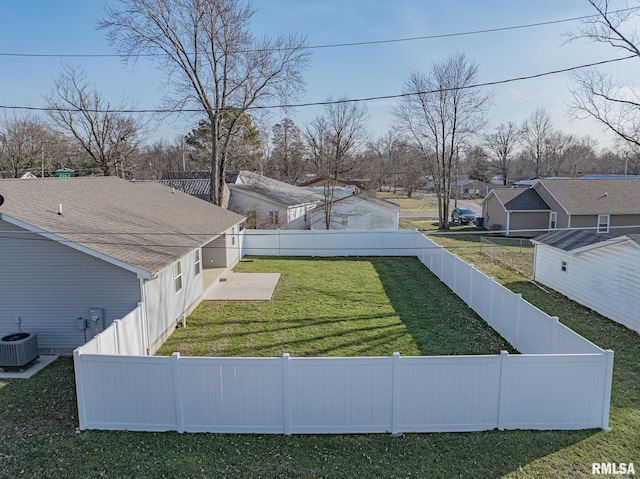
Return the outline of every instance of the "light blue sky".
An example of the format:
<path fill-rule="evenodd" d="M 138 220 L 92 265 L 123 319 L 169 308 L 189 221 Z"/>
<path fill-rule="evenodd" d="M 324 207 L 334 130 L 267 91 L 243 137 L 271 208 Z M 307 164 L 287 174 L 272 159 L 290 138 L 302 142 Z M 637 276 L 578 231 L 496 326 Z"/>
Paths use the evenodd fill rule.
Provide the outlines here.
<path fill-rule="evenodd" d="M 407 42 L 313 50 L 312 65 L 306 74 L 307 89 L 300 102 L 324 101 L 328 96 L 357 98 L 397 94 L 401 92 L 403 81 L 411 70 L 427 71 L 433 62 L 461 50 L 480 67 L 479 82 L 499 81 L 624 56 L 622 52 L 596 45 L 577 42 L 563 46 L 562 33 L 578 26 L 575 22 L 499 32 Z M 363 0 L 255 0 L 254 31 L 270 35 L 294 30 L 307 35 L 309 45 L 382 40 L 472 31 L 551 21 L 593 14 L 587 0 L 482 0 L 397 0 L 393 1 Z M 95 21 L 103 15 L 103 0 L 1 0 L 0 5 L 0 53 L 63 54 L 113 54 L 102 31 L 95 30 Z M 37 107 L 45 105 L 42 95 L 50 90 L 63 62 L 81 66 L 104 96 L 116 104 L 123 94 L 139 108 L 159 107 L 160 88 L 159 73 L 142 60 L 134 67 L 124 68 L 117 58 L 51 58 L 0 56 L 0 105 Z M 609 145 L 611 137 L 592 121 L 572 121 L 565 114 L 571 80 L 566 74 L 552 76 L 493 87 L 494 101 L 489 118 L 491 127 L 508 120 L 520 123 L 538 107 L 543 107 L 551 114 L 555 126 L 568 133 L 593 135 L 603 147 Z M 384 135 L 394 118 L 389 113 L 394 100 L 380 100 L 367 103 L 372 137 Z M 631 82 L 638 75 L 637 60 L 607 66 L 618 79 Z M 186 125 L 165 121 L 156 130 L 156 139 L 161 136 L 172 142 L 186 131 Z M 294 121 L 301 127 L 322 111 L 318 107 L 298 108 L 293 114 Z M 611 0 L 613 8 L 625 8 L 625 0 Z M 273 111 L 270 119 L 275 122 L 282 117 L 281 111 Z"/>

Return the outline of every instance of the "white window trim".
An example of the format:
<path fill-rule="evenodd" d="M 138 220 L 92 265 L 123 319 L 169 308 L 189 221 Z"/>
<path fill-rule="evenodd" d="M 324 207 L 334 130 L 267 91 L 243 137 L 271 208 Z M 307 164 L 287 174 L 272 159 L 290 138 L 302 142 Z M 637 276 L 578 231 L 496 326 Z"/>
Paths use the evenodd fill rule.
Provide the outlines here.
<path fill-rule="evenodd" d="M 568 271 L 568 265 L 567 261 L 563 260 L 561 263 L 561 271 L 565 273 L 569 272 Z"/>
<path fill-rule="evenodd" d="M 201 263 L 201 259 L 200 250 L 196 249 L 194 253 L 194 263 L 195 275 L 196 277 L 201 274 L 202 270 Z"/>
<path fill-rule="evenodd" d="M 549 229 L 557 229 L 557 212 L 551 212 L 550 217 Z"/>
<path fill-rule="evenodd" d="M 597 233 L 608 233 L 610 228 L 610 215 L 598 215 L 597 220 Z M 606 218 L 606 225 L 607 226 L 601 227 L 601 224 L 604 225 L 605 221 L 601 221 L 601 218 Z"/>
<path fill-rule="evenodd" d="M 183 288 L 182 277 L 182 264 L 181 260 L 178 260 L 174 265 L 174 291 L 176 294 L 180 292 Z"/>

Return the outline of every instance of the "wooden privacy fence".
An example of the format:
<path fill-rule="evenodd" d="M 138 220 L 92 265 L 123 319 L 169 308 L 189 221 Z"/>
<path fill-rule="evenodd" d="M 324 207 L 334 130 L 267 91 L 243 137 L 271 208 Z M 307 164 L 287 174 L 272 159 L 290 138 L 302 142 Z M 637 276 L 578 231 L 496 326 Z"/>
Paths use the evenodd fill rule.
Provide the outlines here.
<path fill-rule="evenodd" d="M 133 335 L 142 330 L 129 324 L 140 320 L 135 311 L 117 323 L 117 332 L 107 331 L 74 352 L 80 429 L 242 433 L 331 433 L 472 431 L 494 429 L 563 429 L 608 428 L 613 360 L 613 352 L 599 348 L 482 273 L 418 233 L 409 231 L 355 232 L 246 231 L 243 244 L 244 253 L 295 256 L 330 256 L 373 255 L 416 256 L 522 354 L 510 355 L 423 357 L 400 357 L 315 358 L 231 358 L 159 357 L 134 356 L 142 353 L 131 346 L 129 354 L 124 352 L 123 343 L 137 345 L 143 339 L 121 338 L 124 330 Z"/>

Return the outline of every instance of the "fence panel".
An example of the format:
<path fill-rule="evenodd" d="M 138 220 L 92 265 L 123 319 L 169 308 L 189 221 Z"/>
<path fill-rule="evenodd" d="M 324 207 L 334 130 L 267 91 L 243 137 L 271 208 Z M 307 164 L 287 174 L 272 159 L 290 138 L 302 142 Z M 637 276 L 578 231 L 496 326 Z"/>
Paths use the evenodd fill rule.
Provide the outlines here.
<path fill-rule="evenodd" d="M 398 408 L 398 429 L 403 432 L 432 432 L 489 430 L 497 427 L 499 403 L 500 375 L 500 356 L 423 357 L 401 358 L 402 367 L 397 377 L 397 386 L 400 390 Z"/>
<path fill-rule="evenodd" d="M 175 389 L 171 357 L 88 355 L 75 353 L 76 382 L 81 389 L 78 393 L 80 428 L 87 429 L 158 431 L 177 430 Z"/>
<path fill-rule="evenodd" d="M 524 300 L 520 299 L 517 320 L 517 336 L 514 345 L 522 354 L 546 354 L 551 352 L 552 330 L 554 320 L 548 315 Z"/>
<path fill-rule="evenodd" d="M 501 404 L 501 428 L 510 429 L 573 429 L 607 427 L 602 420 L 602 411 L 606 410 L 608 415 L 609 405 L 603 389 L 608 377 L 608 365 L 605 353 L 593 355 L 512 355 L 503 367 L 503 378 L 508 387 L 504 388 Z"/>
<path fill-rule="evenodd" d="M 227 432 L 284 433 L 283 404 L 284 397 L 283 386 L 283 367 L 281 358 L 193 358 L 181 357 L 177 360 L 179 378 L 177 382 L 181 397 L 183 413 L 181 423 L 182 430 L 193 432 L 212 432 L 223 433 Z"/>
<path fill-rule="evenodd" d="M 573 354 L 590 354 L 602 352 L 601 348 L 600 348 L 569 328 L 565 325 L 558 322 L 555 324 L 554 339 L 552 353 Z"/>
<path fill-rule="evenodd" d="M 364 357 L 360 358 L 291 358 L 289 398 L 291 409 L 291 433 L 360 433 L 391 432 L 392 423 L 393 373 L 392 358 Z"/>
<path fill-rule="evenodd" d="M 469 303 L 470 307 L 491 326 L 497 330 L 493 325 L 491 320 L 492 316 L 492 294 L 495 283 L 493 280 L 474 268 L 473 267 L 470 273 L 472 280 L 472 289 Z"/>

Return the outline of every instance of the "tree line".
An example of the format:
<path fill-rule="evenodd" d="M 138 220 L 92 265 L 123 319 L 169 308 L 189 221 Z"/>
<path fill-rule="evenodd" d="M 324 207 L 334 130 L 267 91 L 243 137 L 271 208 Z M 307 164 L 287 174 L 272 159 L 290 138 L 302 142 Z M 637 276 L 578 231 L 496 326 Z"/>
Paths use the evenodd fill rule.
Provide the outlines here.
<path fill-rule="evenodd" d="M 117 53 L 127 62 L 135 62 L 140 55 L 151 56 L 165 81 L 164 109 L 196 112 L 196 125 L 177 141 L 145 142 L 153 126 L 134 114 L 135 107 L 123 97 L 116 105 L 107 100 L 79 67 L 65 66 L 45 99 L 49 110 L 45 118 L 31 114 L 7 116 L 0 122 L 0 171 L 4 177 L 17 177 L 28 171 L 44 177 L 59 167 L 71 167 L 79 174 L 117 175 L 127 178 L 158 179 L 170 172 L 209 171 L 211 201 L 222 205 L 224 176 L 229 169 L 249 169 L 295 184 L 312 174 L 325 178 L 326 209 L 330 210 L 336 181 L 360 179 L 377 189 L 401 189 L 409 195 L 430 181 L 438 199 L 441 227 L 446 229 L 452 186 L 460 176 L 506 184 L 513 179 L 549 176 L 576 176 L 587 173 L 640 174 L 640 103 L 630 91 L 597 70 L 583 70 L 575 74 L 570 111 L 577 117 L 591 117 L 603 123 L 619 140 L 616 151 L 599 151 L 593 138 L 571 136 L 554 127 L 548 113 L 540 107 L 521 123 L 509 122 L 487 129 L 492 92 L 476 87 L 479 66 L 460 52 L 434 62 L 427 71 L 410 71 L 404 82 L 401 96 L 393 110 L 393 123 L 383 138 L 372 138 L 367 129 L 367 109 L 364 104 L 328 97 L 322 114 L 300 127 L 287 117 L 270 127 L 260 107 L 294 101 L 304 90 L 304 73 L 311 60 L 305 37 L 296 33 L 271 38 L 257 37 L 251 32 L 250 21 L 255 9 L 245 0 L 120 0 L 120 7 L 110 6 L 98 24 Z M 569 34 L 569 41 L 583 40 L 606 43 L 640 57 L 634 30 L 626 30 L 637 11 L 609 12 L 607 0 L 588 0 L 597 15 L 585 19 L 578 30 Z"/>

